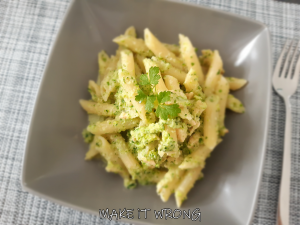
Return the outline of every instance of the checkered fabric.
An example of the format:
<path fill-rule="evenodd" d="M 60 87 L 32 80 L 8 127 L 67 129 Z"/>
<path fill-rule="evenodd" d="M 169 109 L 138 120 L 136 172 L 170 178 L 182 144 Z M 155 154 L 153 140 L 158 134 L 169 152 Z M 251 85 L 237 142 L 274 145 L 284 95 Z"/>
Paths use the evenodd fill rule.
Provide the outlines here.
<path fill-rule="evenodd" d="M 25 148 L 25 143 L 31 117 L 38 89 L 46 63 L 49 51 L 70 1 L 66 0 L 0 0 L 0 224 L 93 224 L 120 224 L 120 223 L 107 220 L 52 203 L 23 191 L 21 185 L 22 158 Z M 291 4 L 272 1 L 252 0 L 247 1 L 237 0 L 186 0 L 184 1 L 227 11 L 245 16 L 261 21 L 269 27 L 272 35 L 273 51 L 273 60 L 276 61 L 286 39 L 293 38 L 300 38 L 300 5 Z M 272 105 L 266 157 L 259 196 L 253 224 L 275 224 L 279 185 L 280 181 L 285 118 L 284 102 L 273 91 Z M 290 224 L 300 224 L 300 92 L 300 88 L 291 99 L 293 120 L 292 143 L 292 163 L 290 219 Z"/>

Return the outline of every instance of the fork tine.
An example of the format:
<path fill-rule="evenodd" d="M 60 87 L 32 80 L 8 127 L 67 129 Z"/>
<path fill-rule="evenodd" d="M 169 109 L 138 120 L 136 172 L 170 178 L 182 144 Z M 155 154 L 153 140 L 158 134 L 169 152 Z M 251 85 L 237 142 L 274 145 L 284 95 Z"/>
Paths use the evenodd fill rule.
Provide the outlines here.
<path fill-rule="evenodd" d="M 282 63 L 283 57 L 286 51 L 286 46 L 287 48 L 288 41 L 286 41 L 286 42 L 281 53 L 276 65 L 275 69 L 273 73 L 274 78 L 276 76 L 277 78 L 280 74 L 280 68 Z"/>
<path fill-rule="evenodd" d="M 298 60 L 296 65 L 295 70 L 293 77 L 293 82 L 296 82 L 298 85 L 298 81 L 300 74 L 300 56 L 299 54 Z M 298 50 L 297 48 L 296 51 Z M 300 41 L 299 42 L 300 44 Z"/>
<path fill-rule="evenodd" d="M 280 76 L 284 78 L 286 73 L 287 68 L 289 63 L 289 60 L 291 56 L 292 51 L 292 47 L 294 43 L 294 41 L 292 40 L 290 45 L 289 50 L 287 54 L 287 56 L 285 60 L 284 66 L 282 72 Z"/>
<path fill-rule="evenodd" d="M 300 39 L 297 44 L 294 52 L 293 57 L 291 61 L 291 62 L 288 73 L 287 78 L 292 78 L 292 76 L 291 76 L 294 63 L 296 59 L 297 52 L 299 44 L 300 44 Z"/>

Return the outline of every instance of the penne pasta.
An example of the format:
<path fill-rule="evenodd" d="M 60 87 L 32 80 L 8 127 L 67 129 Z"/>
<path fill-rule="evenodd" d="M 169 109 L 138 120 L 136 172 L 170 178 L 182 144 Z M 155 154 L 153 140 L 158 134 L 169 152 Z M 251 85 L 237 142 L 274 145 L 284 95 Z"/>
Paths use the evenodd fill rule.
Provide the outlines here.
<path fill-rule="evenodd" d="M 129 49 L 130 50 L 135 53 L 137 53 L 146 57 L 150 57 L 154 55 L 153 54 L 146 45 L 144 41 L 145 40 L 135 38 L 135 37 L 128 35 L 121 35 L 113 39 L 113 43 L 114 42 Z"/>
<path fill-rule="evenodd" d="M 127 169 L 120 158 L 118 153 L 108 142 L 105 138 L 99 135 L 96 135 L 92 144 L 94 150 L 95 150 L 104 158 L 107 163 L 106 168 L 105 168 L 107 172 L 111 172 L 119 174 L 124 180 L 124 186 L 129 189 L 136 186 L 135 181 L 131 179 L 130 175 Z"/>
<path fill-rule="evenodd" d="M 172 167 L 158 183 L 156 188 L 158 195 L 160 195 L 161 198 L 163 202 L 169 201 L 168 200 L 170 196 L 174 191 L 176 189 L 177 185 L 180 181 L 185 171 L 177 168 L 172 169 Z"/>
<path fill-rule="evenodd" d="M 158 57 L 161 58 L 163 58 L 172 65 L 177 68 L 181 70 L 186 70 L 185 65 L 176 57 L 174 53 L 170 51 L 154 36 L 148 28 L 147 27 L 144 31 L 144 37 L 146 46 Z"/>
<path fill-rule="evenodd" d="M 216 49 L 213 53 L 213 56 L 212 61 L 207 74 L 205 82 L 205 88 L 204 90 L 206 95 L 210 95 L 213 94 L 216 88 L 216 86 L 222 74 L 221 75 L 221 71 L 223 67 L 223 63 L 218 51 Z"/>
<path fill-rule="evenodd" d="M 136 37 L 137 35 L 136 36 L 136 31 L 134 27 L 135 26 L 131 26 L 127 28 L 124 34 L 129 36 Z"/>
<path fill-rule="evenodd" d="M 90 160 L 96 157 L 99 153 L 95 148 L 91 148 L 91 146 L 85 156 L 85 160 Z"/>
<path fill-rule="evenodd" d="M 133 105 L 137 112 L 139 116 L 145 124 L 147 124 L 152 121 L 151 120 L 152 116 L 148 116 L 145 107 L 145 103 L 140 103 L 135 100 L 135 96 L 139 93 L 137 93 L 139 88 L 137 84 L 136 85 L 135 72 L 135 68 L 133 56 L 132 52 L 128 51 L 129 50 L 125 50 L 121 52 L 121 58 L 122 70 L 119 70 L 119 80 L 122 87 L 127 94 L 128 96 L 127 102 L 128 101 Z"/>
<path fill-rule="evenodd" d="M 134 57 L 136 62 L 140 68 L 142 73 L 146 73 L 146 72 L 143 60 L 147 57 L 145 57 L 139 54 L 135 54 L 135 55 Z"/>
<path fill-rule="evenodd" d="M 180 53 L 180 48 L 179 46 L 174 44 L 170 44 L 164 43 L 165 47 L 171 52 L 173 52 L 176 56 L 180 56 L 181 52 Z"/>
<path fill-rule="evenodd" d="M 207 105 L 207 107 L 205 111 L 204 120 L 203 132 L 204 136 L 204 142 L 205 146 L 212 150 L 217 145 L 218 137 L 218 125 L 219 111 L 218 113 L 219 107 L 219 96 L 213 95 L 208 97 L 207 98 L 205 102 Z"/>
<path fill-rule="evenodd" d="M 123 137 L 119 134 L 108 134 L 107 137 L 114 149 L 118 151 L 121 159 L 133 179 L 137 179 L 136 178 L 138 174 L 141 170 L 141 166 L 140 165 L 134 156 L 128 148 L 128 147 Z"/>
<path fill-rule="evenodd" d="M 227 79 L 222 76 L 219 81 L 217 87 L 216 91 L 216 95 L 219 96 L 219 103 L 220 107 L 219 114 L 219 131 L 221 136 L 224 136 L 228 131 L 225 127 L 224 123 L 225 117 L 226 106 L 229 92 L 229 85 Z"/>
<path fill-rule="evenodd" d="M 245 111 L 244 105 L 243 105 L 241 101 L 234 97 L 233 95 L 229 94 L 227 100 L 226 104 L 226 108 L 230 109 L 230 110 L 235 112 L 238 113 L 244 113 Z"/>
<path fill-rule="evenodd" d="M 116 92 L 118 84 L 117 77 L 118 79 L 118 71 L 109 71 L 107 75 L 104 78 L 101 83 L 99 88 L 100 90 L 101 95 L 104 101 L 107 101 L 111 93 L 112 93 Z"/>
<path fill-rule="evenodd" d="M 188 170 L 185 174 L 178 186 L 175 190 L 175 196 L 177 207 L 181 207 L 183 201 L 187 199 L 187 194 L 194 185 L 197 179 L 202 178 L 203 176 L 201 172 L 202 168 L 200 167 L 198 168 L 196 168 Z"/>
<path fill-rule="evenodd" d="M 182 57 L 189 70 L 190 70 L 192 67 L 198 78 L 198 80 L 199 84 L 203 85 L 204 83 L 204 77 L 200 63 L 196 54 L 195 48 L 192 44 L 189 38 L 181 34 L 179 34 L 179 37 L 180 49 Z"/>
<path fill-rule="evenodd" d="M 229 84 L 230 90 L 234 90 L 233 91 L 240 89 L 244 86 L 246 85 L 247 81 L 248 80 L 238 78 L 230 77 L 226 77 L 227 80 Z"/>
<path fill-rule="evenodd" d="M 155 88 L 156 88 L 156 92 L 158 92 L 158 93 L 163 91 L 167 91 L 168 90 L 161 76 L 161 75 L 160 71 L 158 75 L 160 76 L 160 77 L 159 81 Z M 143 62 L 144 62 L 146 73 L 147 71 L 148 77 L 149 75 L 149 71 L 151 67 L 155 67 L 158 65 L 150 59 L 145 58 Z"/>
<path fill-rule="evenodd" d="M 153 57 L 151 58 L 159 68 L 163 76 L 164 75 L 170 75 L 177 79 L 180 83 L 183 83 L 185 79 L 186 75 L 186 73 L 177 68 L 173 66 L 169 63 L 162 59 L 160 59 L 156 57 Z"/>
<path fill-rule="evenodd" d="M 110 60 L 109 56 L 107 55 L 105 51 L 102 51 L 98 53 L 98 61 L 99 69 L 99 73 L 97 81 L 97 84 L 100 84 L 102 79 L 104 78 L 106 70 L 107 70 L 107 66 Z"/>
<path fill-rule="evenodd" d="M 96 103 L 91 101 L 83 100 L 79 100 L 80 104 L 85 111 L 90 114 L 93 114 L 105 116 L 115 116 L 117 112 L 117 109 L 115 105 L 106 103 Z"/>
<path fill-rule="evenodd" d="M 179 166 L 180 169 L 191 169 L 200 167 L 203 169 L 205 166 L 205 161 L 209 156 L 211 152 L 211 149 L 210 149 L 205 146 L 202 145 L 193 150 L 193 152 L 185 157 L 183 161 Z"/>
<path fill-rule="evenodd" d="M 140 119 L 138 118 L 134 118 L 136 119 L 132 119 L 124 120 L 123 119 L 117 120 L 108 120 L 100 122 L 97 122 L 94 124 L 89 125 L 87 129 L 90 132 L 96 135 L 108 134 L 112 133 L 116 133 L 130 129 L 131 129 L 139 125 Z"/>

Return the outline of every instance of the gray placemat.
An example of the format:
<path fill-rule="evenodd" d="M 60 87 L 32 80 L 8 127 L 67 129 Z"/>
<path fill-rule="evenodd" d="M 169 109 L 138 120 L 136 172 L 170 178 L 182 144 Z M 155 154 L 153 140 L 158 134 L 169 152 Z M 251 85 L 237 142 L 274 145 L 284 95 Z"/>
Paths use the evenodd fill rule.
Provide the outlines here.
<path fill-rule="evenodd" d="M 22 190 L 20 179 L 26 138 L 37 92 L 50 49 L 70 1 L 66 0 L 0 0 L 0 224 L 120 224 L 101 219 L 97 217 L 55 204 L 27 193 Z M 300 5 L 269 1 L 208 0 L 204 1 L 188 0 L 186 1 L 232 12 L 258 20 L 266 24 L 270 29 L 272 35 L 273 51 L 273 60 L 276 61 L 286 39 L 300 37 Z M 281 169 L 285 114 L 283 101 L 277 95 L 273 93 L 271 114 L 266 157 L 259 197 L 253 224 L 275 224 L 276 211 Z M 299 140 L 300 134 L 300 88 L 292 98 L 293 114 L 292 151 L 291 202 L 290 208 L 291 216 L 290 224 L 300 224 L 300 144 Z"/>

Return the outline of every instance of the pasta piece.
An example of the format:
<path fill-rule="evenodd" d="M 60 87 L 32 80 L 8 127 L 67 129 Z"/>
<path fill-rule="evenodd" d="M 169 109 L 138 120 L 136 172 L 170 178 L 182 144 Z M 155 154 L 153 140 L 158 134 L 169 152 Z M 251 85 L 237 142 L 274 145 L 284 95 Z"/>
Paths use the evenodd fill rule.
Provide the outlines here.
<path fill-rule="evenodd" d="M 127 129 L 131 129 L 139 125 L 140 119 L 138 118 L 133 118 L 135 119 L 121 120 L 123 119 L 117 120 L 108 120 L 100 122 L 96 122 L 95 124 L 90 124 L 87 129 L 90 132 L 96 135 L 100 135 L 105 134 L 115 133 L 127 130 Z"/>
<path fill-rule="evenodd" d="M 166 171 L 158 170 L 153 170 L 155 171 L 151 170 L 154 171 L 150 174 L 152 175 L 148 177 L 151 178 L 148 180 L 152 183 L 157 183 L 161 180 L 162 180 L 166 173 Z"/>
<path fill-rule="evenodd" d="M 150 57 L 154 55 L 153 54 L 145 44 L 144 40 L 142 39 L 138 39 L 132 36 L 126 35 L 121 35 L 113 39 L 113 43 L 114 42 L 129 49 L 133 52 L 137 53 L 146 57 Z"/>
<path fill-rule="evenodd" d="M 158 196 L 159 194 L 161 198 L 163 202 L 169 201 L 168 200 L 170 196 L 174 191 L 177 186 L 177 185 L 181 180 L 181 178 L 184 174 L 184 170 L 181 170 L 177 168 L 170 168 L 169 170 L 162 179 L 158 182 L 156 190 L 157 190 Z"/>
<path fill-rule="evenodd" d="M 182 90 L 180 88 L 178 80 L 176 78 L 169 75 L 166 75 L 164 78 L 165 83 L 168 89 L 174 93 L 175 93 L 175 100 L 170 99 L 172 100 L 171 101 L 166 103 L 166 104 L 170 103 L 171 105 L 176 99 L 176 95 L 186 99 L 186 97 Z M 178 102 L 179 103 L 179 107 L 181 110 L 181 111 L 178 115 L 183 119 L 192 120 L 193 118 L 188 109 L 187 110 L 187 106 Z"/>
<path fill-rule="evenodd" d="M 173 157 L 169 156 L 165 157 L 164 156 L 165 160 L 162 164 L 162 167 L 169 169 L 176 168 L 183 162 L 183 155 L 181 155 L 177 157 Z"/>
<path fill-rule="evenodd" d="M 85 160 L 90 160 L 96 157 L 99 153 L 96 149 L 95 151 L 95 148 L 90 147 L 88 151 L 85 156 Z"/>
<path fill-rule="evenodd" d="M 200 63 L 202 67 L 203 73 L 206 75 L 211 64 L 213 57 L 213 51 L 208 49 L 209 50 L 202 50 L 202 54 L 199 58 Z"/>
<path fill-rule="evenodd" d="M 219 96 L 213 95 L 206 98 L 207 109 L 206 107 L 204 118 L 204 124 L 203 128 L 204 138 L 204 142 L 205 146 L 212 150 L 217 144 L 218 138 L 218 123 L 219 111 L 218 113 L 219 107 Z"/>
<path fill-rule="evenodd" d="M 117 109 L 115 105 L 106 103 L 96 103 L 91 101 L 83 100 L 79 100 L 80 104 L 85 111 L 90 114 L 95 114 L 105 116 L 112 116 L 116 115 L 117 111 Z"/>
<path fill-rule="evenodd" d="M 178 146 L 177 138 L 176 129 L 170 127 L 166 125 L 165 124 L 165 129 L 162 133 L 162 139 L 158 147 L 158 153 L 162 158 L 165 154 L 168 156 L 174 157 L 176 158 L 177 156 L 178 158 L 181 153 Z"/>
<path fill-rule="evenodd" d="M 122 69 L 122 70 L 126 70 L 129 74 L 128 73 L 128 77 L 123 77 L 133 83 L 135 83 L 135 68 L 133 55 L 131 51 L 127 50 L 122 50 L 120 53 L 120 58 Z M 124 80 L 123 82 L 125 83 Z M 120 80 L 122 80 L 121 78 Z"/>
<path fill-rule="evenodd" d="M 194 103 L 193 107 L 194 106 L 192 109 L 192 115 L 195 117 L 200 117 L 200 116 L 204 111 L 207 107 L 207 104 L 204 102 L 200 100 L 198 100 Z"/>
<path fill-rule="evenodd" d="M 204 95 L 201 87 L 198 82 L 199 79 L 194 69 L 195 68 L 191 68 L 186 76 L 185 80 L 183 84 L 185 86 L 186 92 L 193 92 L 193 94 L 198 95 L 202 98 L 204 98 Z"/>
<path fill-rule="evenodd" d="M 160 58 L 164 58 L 164 59 L 175 67 L 181 70 L 185 71 L 186 69 L 182 62 L 176 57 L 174 53 L 170 51 L 152 34 L 148 28 L 147 27 L 144 31 L 144 35 L 145 43 L 150 50 L 158 57 Z"/>
<path fill-rule="evenodd" d="M 206 95 L 210 95 L 213 94 L 216 88 L 217 83 L 221 76 L 221 71 L 223 67 L 223 63 L 218 51 L 216 49 L 213 53 L 213 58 L 207 74 L 205 84 L 205 93 Z"/>
<path fill-rule="evenodd" d="M 177 138 L 179 142 L 183 143 L 187 137 L 188 136 L 187 129 L 179 128 L 176 129 Z"/>
<path fill-rule="evenodd" d="M 141 69 L 137 63 L 135 62 L 134 61 L 135 69 L 135 76 L 138 83 L 140 82 L 140 77 L 142 73 Z"/>
<path fill-rule="evenodd" d="M 124 34 L 129 36 L 136 37 L 137 35 L 136 36 L 136 31 L 134 26 L 131 26 L 127 28 Z"/>
<path fill-rule="evenodd" d="M 120 83 L 122 87 L 126 92 L 128 97 L 127 101 L 129 101 L 134 107 L 139 115 L 139 116 L 145 124 L 152 122 L 151 119 L 155 117 L 149 114 L 154 114 L 153 112 L 149 113 L 148 114 L 145 108 L 145 103 L 140 103 L 135 100 L 135 96 L 138 94 L 137 92 L 139 89 L 138 85 L 136 84 L 134 63 L 133 54 L 129 50 L 125 50 L 121 52 L 121 58 L 122 70 L 119 70 L 119 77 Z"/>
<path fill-rule="evenodd" d="M 141 167 L 140 165 L 134 156 L 128 148 L 128 147 L 123 137 L 119 134 L 108 134 L 107 137 L 114 149 L 118 151 L 121 159 L 128 171 L 134 180 L 138 178 L 137 177 L 141 171 Z"/>
<path fill-rule="evenodd" d="M 193 117 L 190 113 L 187 107 L 185 106 L 180 105 L 179 107 L 181 111 L 178 115 L 180 118 L 185 119 L 191 121 L 189 120 L 193 120 Z"/>
<path fill-rule="evenodd" d="M 230 77 L 226 77 L 227 80 L 229 84 L 230 90 L 233 90 L 234 91 L 239 89 L 246 85 L 247 81 L 248 80 L 238 78 Z"/>
<path fill-rule="evenodd" d="M 101 84 L 103 80 L 107 75 L 110 71 L 112 71 L 116 70 L 118 61 L 119 61 L 119 56 L 111 56 L 106 65 L 106 69 L 103 75 L 101 75 L 100 84 Z"/>
<path fill-rule="evenodd" d="M 107 172 L 111 172 L 119 174 L 124 180 L 124 186 L 129 189 L 135 187 L 136 185 L 135 181 L 131 179 L 130 175 L 119 156 L 115 149 L 112 148 L 112 147 L 104 137 L 96 135 L 92 144 L 93 148 L 99 153 L 100 153 L 102 157 L 106 160 L 107 164 L 106 168 L 105 168 Z"/>
<path fill-rule="evenodd" d="M 102 79 L 104 78 L 108 63 L 109 63 L 110 59 L 109 57 L 103 49 L 100 53 L 99 51 L 98 57 L 99 73 L 97 81 L 98 86 L 100 84 Z"/>
<path fill-rule="evenodd" d="M 155 169 L 148 169 L 150 170 L 145 170 L 141 171 L 137 177 L 138 182 L 142 185 L 156 184 L 161 180 L 162 180 L 166 173 L 166 171 Z"/>
<path fill-rule="evenodd" d="M 201 172 L 202 168 L 200 167 L 198 168 L 196 168 L 188 170 L 185 174 L 175 191 L 175 196 L 177 207 L 179 207 L 182 205 L 183 201 L 187 199 L 187 195 L 188 193 L 194 185 L 197 180 L 203 176 Z"/>
<path fill-rule="evenodd" d="M 150 142 L 150 140 L 153 138 L 148 138 L 150 139 L 149 141 L 150 143 L 146 145 L 144 149 L 140 151 L 138 151 L 137 158 L 149 168 L 155 168 L 157 165 L 156 158 L 157 160 L 156 154 L 157 142 L 155 141 Z"/>
<path fill-rule="evenodd" d="M 193 150 L 193 152 L 185 157 L 184 160 L 179 166 L 180 169 L 191 169 L 199 167 L 202 169 L 205 167 L 205 161 L 209 156 L 211 152 L 211 150 L 205 146 L 202 145 L 197 148 Z"/>
<path fill-rule="evenodd" d="M 180 49 L 182 57 L 189 70 L 192 68 L 193 68 L 198 78 L 198 80 L 199 84 L 203 85 L 204 83 L 204 77 L 200 63 L 196 54 L 195 48 L 193 46 L 189 38 L 181 34 L 179 34 L 179 37 Z"/>
<path fill-rule="evenodd" d="M 109 71 L 107 75 L 105 76 L 100 85 L 100 92 L 102 97 L 104 101 L 107 101 L 111 93 L 112 93 L 116 92 L 118 84 L 117 80 L 118 74 L 118 72 L 116 71 Z"/>
<path fill-rule="evenodd" d="M 181 90 L 180 87 L 178 80 L 174 77 L 169 75 L 165 75 L 167 76 L 164 76 L 164 80 L 166 87 L 170 90 Z"/>
<path fill-rule="evenodd" d="M 229 86 L 228 82 L 226 78 L 222 76 L 219 81 L 217 87 L 216 91 L 216 95 L 219 96 L 219 103 L 220 107 L 219 114 L 219 131 L 221 136 L 224 136 L 228 131 L 225 127 L 224 123 L 225 117 L 226 106 L 229 92 Z"/>
<path fill-rule="evenodd" d="M 143 73 L 145 74 L 146 72 L 145 67 L 143 61 L 146 57 L 143 56 L 139 54 L 135 54 L 134 59 L 135 57 L 135 60 L 139 66 L 142 72 Z"/>
<path fill-rule="evenodd" d="M 192 135 L 196 129 L 198 129 L 200 125 L 200 121 L 196 120 L 192 120 L 188 122 L 191 126 L 189 130 L 189 135 Z"/>
<path fill-rule="evenodd" d="M 158 83 L 155 88 L 158 93 L 164 91 L 168 91 L 167 86 L 166 88 L 165 84 L 161 76 L 161 75 L 160 71 L 158 74 L 161 78 L 160 78 Z M 150 59 L 145 58 L 143 61 L 145 66 L 146 71 L 149 77 L 149 71 L 151 67 L 155 67 L 158 65 Z"/>
<path fill-rule="evenodd" d="M 102 100 L 100 86 L 95 83 L 94 81 L 90 80 L 88 85 L 88 89 L 91 95 L 92 100 L 96 102 L 103 102 L 103 98 Z"/>
<path fill-rule="evenodd" d="M 169 63 L 162 59 L 155 57 L 150 58 L 155 62 L 160 69 L 162 75 L 170 75 L 177 79 L 180 83 L 183 83 L 185 79 L 186 75 L 186 73 L 177 68 L 173 66 Z"/>
<path fill-rule="evenodd" d="M 163 79 L 166 86 L 168 90 L 172 91 L 174 93 L 179 96 L 183 97 L 185 99 L 186 97 L 184 93 L 180 88 L 180 86 L 178 80 L 174 77 L 169 75 L 165 75 Z"/>
<path fill-rule="evenodd" d="M 189 149 L 193 149 L 197 147 L 198 147 L 203 144 L 203 137 L 200 132 L 195 132 L 190 138 L 187 146 Z"/>
<path fill-rule="evenodd" d="M 233 95 L 229 94 L 227 99 L 226 108 L 227 108 L 237 113 L 243 113 L 245 112 L 245 108 L 239 99 L 235 98 Z"/>
<path fill-rule="evenodd" d="M 180 51 L 180 47 L 179 46 L 174 44 L 170 44 L 164 43 L 165 47 L 170 51 L 174 53 L 176 56 L 180 56 L 181 52 Z"/>

